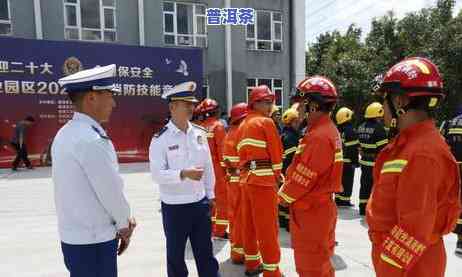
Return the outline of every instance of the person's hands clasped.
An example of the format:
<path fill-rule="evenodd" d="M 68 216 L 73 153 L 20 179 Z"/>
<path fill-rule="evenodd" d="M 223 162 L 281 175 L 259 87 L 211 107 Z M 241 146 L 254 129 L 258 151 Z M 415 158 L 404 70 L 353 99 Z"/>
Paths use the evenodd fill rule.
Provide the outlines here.
<path fill-rule="evenodd" d="M 202 177 L 204 173 L 204 169 L 199 167 L 191 167 L 193 168 L 183 169 L 180 173 L 180 178 L 183 179 L 187 178 L 192 180 L 197 181 L 201 180 Z"/>
<path fill-rule="evenodd" d="M 120 229 L 117 234 L 117 238 L 119 241 L 118 254 L 119 256 L 123 254 L 129 246 L 131 237 L 137 225 L 135 218 L 130 218 L 129 221 L 129 226 L 126 228 Z"/>

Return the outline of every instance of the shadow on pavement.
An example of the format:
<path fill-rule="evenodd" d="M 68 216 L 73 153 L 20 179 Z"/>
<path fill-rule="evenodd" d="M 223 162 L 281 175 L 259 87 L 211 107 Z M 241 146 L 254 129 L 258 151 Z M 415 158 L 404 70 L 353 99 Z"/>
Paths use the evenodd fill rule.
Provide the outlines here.
<path fill-rule="evenodd" d="M 213 252 L 215 257 L 220 251 L 221 253 L 222 249 L 226 246 L 226 244 L 230 242 L 227 240 L 213 240 Z M 191 244 L 189 240 L 187 242 L 185 254 L 185 259 L 188 260 L 194 260 L 194 257 Z"/>
<path fill-rule="evenodd" d="M 221 262 L 219 266 L 220 270 L 221 277 L 231 277 L 244 276 L 245 269 L 244 265 L 236 265 L 232 263 L 230 259 L 227 260 L 222 262 Z"/>
<path fill-rule="evenodd" d="M 35 168 L 32 170 L 21 168 L 20 168 L 16 171 L 6 170 L 2 170 L 2 174 L 0 174 L 0 178 L 6 180 L 12 180 L 33 179 L 37 179 L 50 178 L 51 176 L 51 168 L 49 167 L 41 167 L 39 168 Z"/>
<path fill-rule="evenodd" d="M 4 169 L 0 170 L 0 179 L 5 180 L 13 180 L 30 179 L 34 179 L 51 178 L 51 167 L 37 167 L 32 170 L 30 170 L 23 168 L 19 168 L 18 171 L 14 172 L 10 169 Z M 120 173 L 123 174 L 146 173 L 150 173 L 149 163 L 137 163 L 133 164 L 120 164 Z"/>
<path fill-rule="evenodd" d="M 360 218 L 359 212 L 357 209 L 349 208 L 338 208 L 338 217 L 343 220 L 354 220 Z"/>
<path fill-rule="evenodd" d="M 365 217 L 362 217 L 360 221 L 360 225 L 366 229 L 369 229 L 367 222 Z"/>
<path fill-rule="evenodd" d="M 348 266 L 347 265 L 341 256 L 334 254 L 334 255 L 331 259 L 332 266 L 334 267 L 335 271 L 339 271 L 347 269 Z"/>

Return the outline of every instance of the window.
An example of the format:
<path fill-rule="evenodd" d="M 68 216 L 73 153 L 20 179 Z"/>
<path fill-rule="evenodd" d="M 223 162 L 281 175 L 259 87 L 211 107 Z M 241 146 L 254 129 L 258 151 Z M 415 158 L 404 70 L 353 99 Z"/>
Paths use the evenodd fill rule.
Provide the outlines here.
<path fill-rule="evenodd" d="M 207 47 L 206 11 L 206 5 L 188 3 L 164 2 L 163 5 L 164 31 L 164 43 L 168 45 L 190 46 L 203 47 L 203 48 Z"/>
<path fill-rule="evenodd" d="M 11 29 L 11 16 L 10 9 L 9 0 L 0 0 L 0 35 L 10 35 L 12 34 Z"/>
<path fill-rule="evenodd" d="M 246 30 L 246 37 L 247 49 L 252 50 L 277 51 L 282 51 L 282 15 L 280 12 L 262 11 L 256 11 L 255 20 L 256 24 L 251 24 L 247 25 Z"/>
<path fill-rule="evenodd" d="M 116 7 L 115 0 L 64 0 L 65 37 L 65 39 L 71 40 L 100 41 L 112 42 L 116 41 Z"/>
<path fill-rule="evenodd" d="M 256 86 L 263 85 L 267 85 L 275 94 L 275 105 L 279 107 L 283 107 L 283 80 L 279 79 L 275 79 L 255 78 L 250 78 L 252 79 L 247 79 L 247 101 L 252 89 Z"/>

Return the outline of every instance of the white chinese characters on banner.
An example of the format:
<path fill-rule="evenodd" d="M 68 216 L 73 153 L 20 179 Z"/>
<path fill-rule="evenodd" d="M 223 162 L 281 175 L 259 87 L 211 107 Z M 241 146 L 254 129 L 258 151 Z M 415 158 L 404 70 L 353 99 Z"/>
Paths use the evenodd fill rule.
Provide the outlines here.
<path fill-rule="evenodd" d="M 152 79 L 154 70 L 149 67 L 145 67 L 143 68 L 135 66 L 131 67 L 127 66 L 119 66 L 117 71 L 118 73 L 118 77 L 121 78 L 137 78 Z"/>

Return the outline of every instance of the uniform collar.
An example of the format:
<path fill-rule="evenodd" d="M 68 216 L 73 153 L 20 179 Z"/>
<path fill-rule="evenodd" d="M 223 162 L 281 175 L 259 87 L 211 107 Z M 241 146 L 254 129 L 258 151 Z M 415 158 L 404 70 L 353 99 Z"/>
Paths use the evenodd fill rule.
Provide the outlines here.
<path fill-rule="evenodd" d="M 184 132 L 176 126 L 173 122 L 174 121 L 170 120 L 167 125 L 168 129 L 172 130 L 175 134 L 182 133 Z M 186 133 L 187 134 L 189 134 L 192 130 L 192 125 L 188 120 L 188 127 Z"/>
<path fill-rule="evenodd" d="M 73 120 L 78 121 L 84 122 L 92 126 L 92 127 L 96 128 L 105 136 L 107 135 L 105 130 L 102 127 L 100 123 L 99 123 L 91 117 L 83 113 L 75 112 L 74 111 Z"/>
<path fill-rule="evenodd" d="M 403 145 L 404 144 L 408 141 L 412 141 L 419 137 L 426 135 L 427 135 L 435 129 L 434 121 L 430 119 L 417 123 L 412 125 L 399 132 L 399 133 L 395 139 L 395 144 L 399 145 Z"/>
<path fill-rule="evenodd" d="M 327 114 L 325 114 L 321 116 L 320 117 L 310 124 L 309 123 L 310 127 L 309 129 L 311 130 L 323 125 L 324 125 L 329 122 L 330 122 L 330 116 Z"/>
<path fill-rule="evenodd" d="M 266 117 L 266 116 L 259 112 L 255 110 L 250 110 L 247 117 L 250 116 L 259 116 Z"/>

